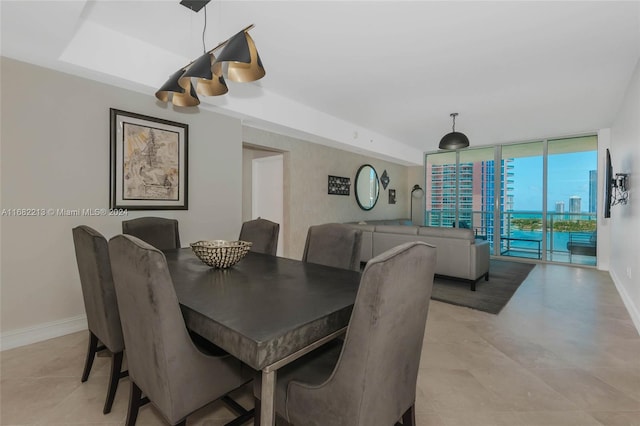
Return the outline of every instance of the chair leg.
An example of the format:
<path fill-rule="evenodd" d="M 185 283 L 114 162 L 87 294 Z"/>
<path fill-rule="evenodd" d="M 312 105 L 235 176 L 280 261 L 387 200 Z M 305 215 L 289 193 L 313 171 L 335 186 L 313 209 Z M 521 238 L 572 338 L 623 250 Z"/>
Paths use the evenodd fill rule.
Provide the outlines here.
<path fill-rule="evenodd" d="M 415 413 L 415 404 L 414 404 L 403 414 L 402 419 L 402 425 L 405 426 L 416 426 Z"/>
<path fill-rule="evenodd" d="M 90 331 L 90 337 L 86 357 L 84 369 L 81 380 L 81 382 L 86 382 L 89 376 L 94 360 L 96 354 L 98 350 L 98 343 L 99 341 L 97 337 L 94 333 Z"/>
<path fill-rule="evenodd" d="M 261 400 L 258 398 L 254 397 L 254 426 L 256 426 L 260 425 L 261 413 Z"/>
<path fill-rule="evenodd" d="M 224 395 L 221 399 L 228 407 L 238 415 L 235 419 L 225 424 L 224 426 L 240 426 L 244 424 L 254 416 L 254 409 L 247 410 L 227 395 Z"/>
<path fill-rule="evenodd" d="M 142 404 L 142 397 L 141 399 L 142 392 L 140 388 L 132 381 L 131 382 L 130 396 L 128 410 L 126 421 L 126 426 L 133 426 L 135 425 L 139 409 Z"/>
<path fill-rule="evenodd" d="M 123 356 L 123 351 L 121 351 L 112 355 L 111 373 L 110 378 L 107 395 L 105 403 L 103 410 L 103 414 L 107 414 L 111 411 L 120 378 L 128 376 L 128 371 L 122 372 L 121 371 Z"/>
<path fill-rule="evenodd" d="M 253 416 L 254 418 L 254 409 L 252 409 L 248 411 L 247 412 L 240 415 L 233 420 L 225 424 L 224 426 L 240 426 L 246 424 Z"/>

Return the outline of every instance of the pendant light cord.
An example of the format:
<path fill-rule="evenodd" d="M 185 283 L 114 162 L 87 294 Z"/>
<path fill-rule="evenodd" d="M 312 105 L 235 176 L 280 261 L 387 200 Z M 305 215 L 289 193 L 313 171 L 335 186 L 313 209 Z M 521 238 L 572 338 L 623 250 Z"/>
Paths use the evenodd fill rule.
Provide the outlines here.
<path fill-rule="evenodd" d="M 205 40 L 205 35 L 207 24 L 207 9 L 205 5 L 204 10 L 204 24 L 202 34 L 202 38 L 203 52 L 206 53 Z"/>

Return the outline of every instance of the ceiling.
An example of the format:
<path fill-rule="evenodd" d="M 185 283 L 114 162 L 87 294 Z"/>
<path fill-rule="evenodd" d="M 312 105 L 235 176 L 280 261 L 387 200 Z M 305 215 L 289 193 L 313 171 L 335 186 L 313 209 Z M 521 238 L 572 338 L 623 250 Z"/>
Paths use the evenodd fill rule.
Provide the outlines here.
<path fill-rule="evenodd" d="M 422 164 L 422 152 L 436 150 L 440 138 L 451 129 L 450 112 L 459 112 L 455 129 L 466 134 L 474 146 L 586 133 L 611 126 L 640 56 L 640 1 L 535 2 L 327 1 L 212 1 L 207 7 L 206 49 L 211 49 L 248 25 L 255 24 L 252 34 L 268 75 L 254 83 L 230 83 L 227 96 L 202 98 L 200 107 L 242 118 L 245 125 L 271 130 L 407 164 Z M 196 14 L 175 1 L 5 1 L 0 2 L 2 55 L 146 93 L 154 103 L 153 94 L 169 75 L 201 54 L 204 10 Z M 176 107 L 178 114 L 191 112 Z"/>

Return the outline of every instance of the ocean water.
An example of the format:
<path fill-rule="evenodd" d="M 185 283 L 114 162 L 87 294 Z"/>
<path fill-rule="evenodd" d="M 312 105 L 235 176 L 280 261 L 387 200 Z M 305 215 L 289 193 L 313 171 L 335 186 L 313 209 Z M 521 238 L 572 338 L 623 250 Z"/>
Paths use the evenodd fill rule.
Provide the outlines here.
<path fill-rule="evenodd" d="M 567 252 L 567 243 L 569 242 L 570 232 L 555 232 L 547 231 L 547 251 L 562 251 Z M 517 238 L 537 240 L 542 240 L 542 231 L 532 231 L 512 230 L 510 236 L 513 238 Z M 510 244 L 511 248 L 523 248 L 533 250 L 537 250 L 538 246 L 538 243 L 533 241 L 511 241 Z"/>

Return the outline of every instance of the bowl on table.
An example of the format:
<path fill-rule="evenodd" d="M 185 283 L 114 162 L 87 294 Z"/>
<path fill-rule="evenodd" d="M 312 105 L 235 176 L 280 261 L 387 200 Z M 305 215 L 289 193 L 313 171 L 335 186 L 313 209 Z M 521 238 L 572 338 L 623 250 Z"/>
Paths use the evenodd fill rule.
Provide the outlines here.
<path fill-rule="evenodd" d="M 227 268 L 232 266 L 242 259 L 250 249 L 252 243 L 243 241 L 209 240 L 204 240 L 189 244 L 193 251 L 199 259 L 209 266 L 222 269 Z"/>

